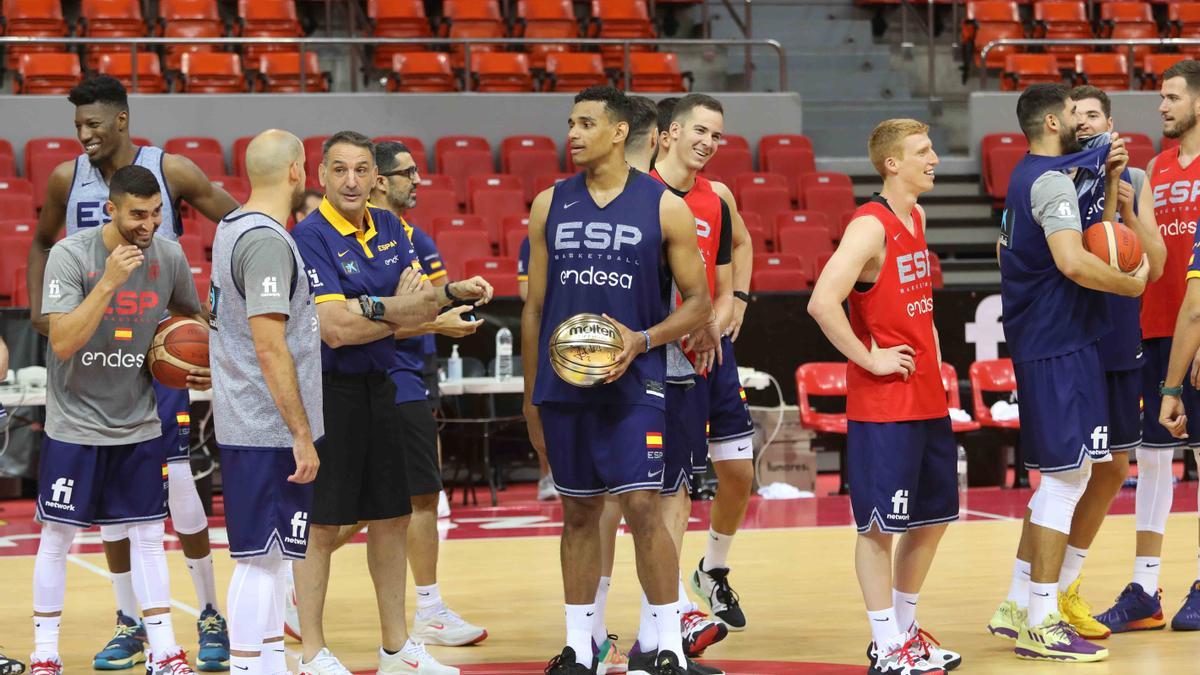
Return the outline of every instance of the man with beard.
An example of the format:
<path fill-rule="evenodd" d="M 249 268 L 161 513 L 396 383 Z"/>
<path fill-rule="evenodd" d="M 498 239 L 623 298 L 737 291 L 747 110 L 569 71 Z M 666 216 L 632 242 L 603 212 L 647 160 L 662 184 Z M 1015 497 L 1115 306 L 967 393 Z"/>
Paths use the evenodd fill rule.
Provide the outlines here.
<path fill-rule="evenodd" d="M 1189 269 L 1195 253 L 1194 230 L 1200 211 L 1196 188 L 1200 179 L 1200 129 L 1195 125 L 1200 108 L 1200 62 L 1187 59 L 1169 68 L 1163 73 L 1159 111 L 1163 119 L 1163 136 L 1180 140 L 1180 145 L 1156 156 L 1146 168 L 1148 181 L 1140 196 L 1140 216 L 1161 233 L 1167 252 L 1162 278 L 1148 286 L 1142 301 L 1141 321 L 1145 361 L 1143 368 L 1144 438 L 1137 457 L 1139 473 L 1136 498 L 1136 548 L 1133 576 L 1111 609 L 1096 617 L 1114 632 L 1160 629 L 1165 626 L 1159 584 L 1163 535 L 1173 499 L 1173 451 L 1186 445 L 1200 454 L 1200 394 L 1196 389 L 1196 363 L 1191 368 L 1190 384 L 1183 384 L 1188 363 L 1197 353 L 1175 355 L 1176 316 L 1183 322 L 1186 313 L 1180 311 L 1196 273 Z M 1170 623 L 1173 630 L 1200 631 L 1200 570 L 1183 606 Z M 1175 424 L 1169 435 L 1158 420 L 1171 419 Z M 1168 376 L 1168 363 L 1182 367 L 1174 378 Z"/>
<path fill-rule="evenodd" d="M 307 546 L 307 517 L 312 505 L 312 482 L 320 465 L 314 444 L 323 434 L 319 323 L 299 252 L 283 224 L 303 198 L 305 179 L 303 144 L 287 131 L 267 130 L 247 145 L 246 166 L 252 188 L 248 202 L 221 221 L 213 247 L 213 272 L 210 292 L 212 367 L 217 374 L 212 405 L 223 466 L 225 509 L 230 553 L 237 563 L 228 592 L 232 666 L 235 671 L 273 675 L 287 673 L 283 628 L 285 559 L 303 559 Z"/>
<path fill-rule="evenodd" d="M 1012 358 L 1022 410 L 1021 441 L 1028 467 L 1041 471 L 1041 481 L 1026 515 L 1016 562 L 1030 561 L 1027 614 L 1019 609 L 1020 587 L 999 608 L 988 627 L 993 634 L 1016 641 L 1015 653 L 1022 658 L 1074 662 L 1097 661 L 1107 657 L 1107 650 L 1085 640 L 1058 613 L 1058 580 L 1075 507 L 1086 489 L 1092 462 L 1110 461 L 1104 374 L 1096 341 L 1109 328 L 1103 291 L 1133 298 L 1142 294 L 1150 268 L 1145 259 L 1132 274 L 1121 273 L 1083 248 L 1080 210 L 1075 186 L 1063 171 L 1084 168 L 1097 175 L 1103 166 L 1108 181 L 1119 181 L 1129 157 L 1121 139 L 1081 153 L 1076 134 L 1079 116 L 1067 88 L 1059 84 L 1031 85 L 1017 103 L 1017 117 L 1031 149 L 1013 171 L 1001 225 L 1000 242 L 1001 291 L 1004 329 Z M 1109 218 L 1116 206 L 1114 198 L 1106 206 Z"/>

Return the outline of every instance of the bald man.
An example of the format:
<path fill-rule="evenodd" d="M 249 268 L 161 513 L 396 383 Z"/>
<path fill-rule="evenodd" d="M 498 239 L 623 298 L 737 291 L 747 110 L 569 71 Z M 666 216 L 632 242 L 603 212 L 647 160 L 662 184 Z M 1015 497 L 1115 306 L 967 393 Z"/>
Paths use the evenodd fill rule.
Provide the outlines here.
<path fill-rule="evenodd" d="M 237 562 L 228 593 L 231 665 L 234 673 L 275 675 L 287 672 L 283 627 L 285 560 L 303 559 L 307 549 L 307 521 L 319 460 L 314 444 L 323 434 L 319 323 L 299 252 L 283 224 L 303 199 L 305 182 L 304 153 L 300 140 L 286 131 L 268 130 L 255 137 L 246 149 L 246 167 L 252 188 L 249 200 L 220 221 L 213 247 L 210 335 L 211 365 L 214 375 L 213 410 L 222 461 L 229 553 Z"/>

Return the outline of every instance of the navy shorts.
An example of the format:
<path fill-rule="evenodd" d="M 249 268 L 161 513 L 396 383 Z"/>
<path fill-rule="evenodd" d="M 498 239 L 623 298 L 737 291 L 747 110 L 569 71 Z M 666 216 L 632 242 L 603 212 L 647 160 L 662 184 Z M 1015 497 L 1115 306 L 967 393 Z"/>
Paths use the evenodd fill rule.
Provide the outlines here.
<path fill-rule="evenodd" d="M 288 559 L 302 559 L 306 556 L 309 519 L 313 496 L 313 483 L 297 484 L 286 481 L 296 470 L 292 448 L 249 448 L 221 446 L 224 504 L 229 551 L 233 559 L 267 555 L 274 546 Z"/>
<path fill-rule="evenodd" d="M 543 403 L 539 408 L 543 427 L 548 459 L 556 487 L 564 495 L 582 497 L 615 494 L 642 489 L 661 490 L 665 481 L 664 440 L 665 412 L 652 406 L 619 404 L 591 405 L 556 403 Z"/>
<path fill-rule="evenodd" d="M 709 390 L 709 400 L 708 419 L 709 424 L 708 439 L 711 444 L 746 438 L 753 435 L 754 429 L 745 393 L 740 382 L 732 341 L 727 337 L 723 337 L 721 343 L 723 364 L 715 366 L 705 379 Z M 746 459 L 753 459 L 751 454 Z"/>
<path fill-rule="evenodd" d="M 666 429 L 664 442 L 665 452 L 664 457 L 665 467 L 663 495 L 675 494 L 681 487 L 691 488 L 693 475 L 706 471 L 708 450 L 705 435 L 706 423 L 705 416 L 707 388 L 699 384 L 687 385 L 668 384 L 666 388 Z"/>
<path fill-rule="evenodd" d="M 1048 473 L 1074 470 L 1082 466 L 1085 458 L 1097 462 L 1110 461 L 1107 389 L 1097 347 L 1093 344 L 1070 354 L 1014 364 L 1020 412 L 1020 440 L 1026 467 Z"/>
<path fill-rule="evenodd" d="M 1182 398 L 1187 418 L 1188 439 L 1176 439 L 1159 422 L 1161 396 L 1159 392 L 1159 386 L 1165 378 L 1169 362 L 1172 338 L 1153 338 L 1144 340 L 1143 345 L 1144 361 L 1142 371 L 1141 393 L 1144 404 L 1144 412 L 1142 424 L 1142 447 L 1148 449 L 1173 449 L 1185 446 L 1200 447 L 1200 393 L 1190 384 L 1190 368 L 1184 379 Z"/>
<path fill-rule="evenodd" d="M 1106 372 L 1109 417 L 1109 447 L 1111 452 L 1126 452 L 1139 446 L 1143 440 L 1141 407 L 1142 385 L 1142 371 L 1138 369 L 1111 371 Z"/>
<path fill-rule="evenodd" d="M 162 434 L 160 439 L 166 462 L 188 461 L 190 454 L 189 448 L 190 440 L 190 398 L 188 390 L 169 388 L 153 380 L 157 404 L 157 409 L 161 424 Z"/>
<path fill-rule="evenodd" d="M 95 524 L 112 524 L 145 522 L 165 519 L 167 514 L 167 468 L 162 456 L 160 439 L 156 438 L 134 444 L 110 446 L 92 446 L 56 441 L 46 436 L 43 443 L 39 471 L 37 511 L 40 520 L 85 527 Z"/>
<path fill-rule="evenodd" d="M 938 419 L 881 423 L 849 421 L 847 443 L 848 478 L 852 509 L 858 532 L 867 532 L 874 523 L 881 532 L 901 533 L 914 528 L 957 520 L 959 509 L 957 479 L 957 445 L 948 416 Z"/>

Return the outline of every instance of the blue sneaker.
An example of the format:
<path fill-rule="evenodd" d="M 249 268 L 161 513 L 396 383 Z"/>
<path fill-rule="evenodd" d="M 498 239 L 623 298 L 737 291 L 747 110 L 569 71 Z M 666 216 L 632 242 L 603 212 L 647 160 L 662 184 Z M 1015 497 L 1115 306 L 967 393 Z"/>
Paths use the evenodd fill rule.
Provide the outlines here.
<path fill-rule="evenodd" d="M 1144 630 L 1159 630 L 1165 627 L 1166 623 L 1161 606 L 1161 591 L 1152 596 L 1146 593 L 1138 583 L 1131 583 L 1126 586 L 1110 609 L 1095 617 L 1098 621 L 1106 626 L 1114 633 Z"/>
<path fill-rule="evenodd" d="M 199 648 L 197 654 L 197 670 L 211 672 L 226 671 L 230 669 L 229 662 L 230 658 L 229 641 L 225 619 L 209 603 L 201 613 L 197 626 L 199 637 Z"/>
<path fill-rule="evenodd" d="M 1171 628 L 1175 631 L 1200 631 L 1200 580 L 1196 580 L 1192 585 L 1183 605 L 1171 621 Z"/>
<path fill-rule="evenodd" d="M 94 656 L 93 668 L 99 670 L 118 670 L 129 669 L 146 660 L 144 652 L 147 644 L 147 638 L 144 626 L 136 620 L 118 611 L 116 628 L 113 637 L 102 650 Z"/>

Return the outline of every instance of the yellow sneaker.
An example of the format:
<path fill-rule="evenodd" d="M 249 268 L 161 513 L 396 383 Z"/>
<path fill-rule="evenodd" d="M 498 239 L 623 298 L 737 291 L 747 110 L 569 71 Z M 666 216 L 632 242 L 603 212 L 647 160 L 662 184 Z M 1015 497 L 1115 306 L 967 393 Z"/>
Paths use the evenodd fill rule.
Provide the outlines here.
<path fill-rule="evenodd" d="M 1069 587 L 1066 592 L 1058 592 L 1058 603 L 1059 611 L 1065 621 L 1071 624 L 1082 638 L 1089 640 L 1105 639 L 1111 635 L 1111 630 L 1093 617 L 1092 608 L 1078 593 L 1082 578 L 1077 578 Z"/>
<path fill-rule="evenodd" d="M 1092 662 L 1105 659 L 1108 655 L 1108 650 L 1085 640 L 1078 635 L 1073 626 L 1066 622 L 1058 613 L 1048 615 L 1041 625 L 1034 626 L 1026 625 L 1021 630 L 1014 649 L 1016 655 L 1021 658 L 1036 660 L 1048 660 L 1062 663 L 1071 662 Z"/>
<path fill-rule="evenodd" d="M 1015 601 L 1005 600 L 998 607 L 988 624 L 987 628 L 990 633 L 1003 639 L 1016 640 L 1021 629 L 1027 622 L 1027 611 L 1018 608 Z"/>

